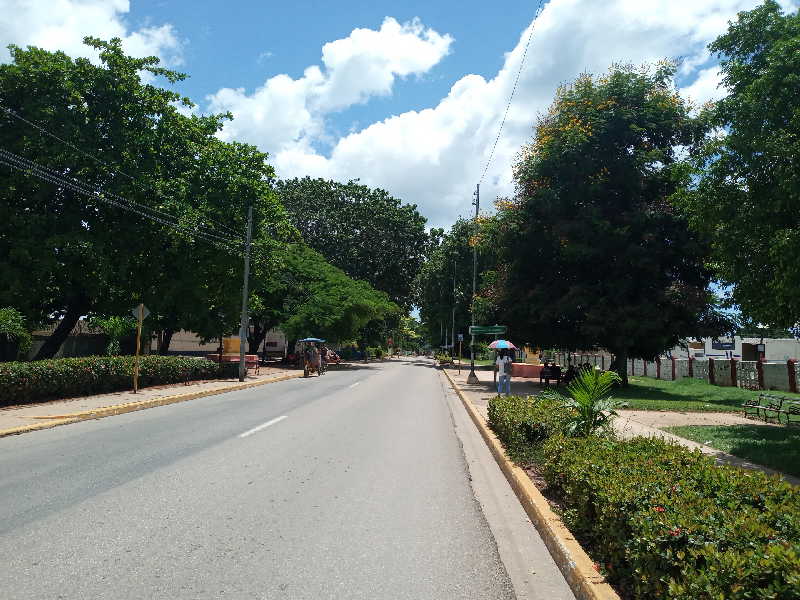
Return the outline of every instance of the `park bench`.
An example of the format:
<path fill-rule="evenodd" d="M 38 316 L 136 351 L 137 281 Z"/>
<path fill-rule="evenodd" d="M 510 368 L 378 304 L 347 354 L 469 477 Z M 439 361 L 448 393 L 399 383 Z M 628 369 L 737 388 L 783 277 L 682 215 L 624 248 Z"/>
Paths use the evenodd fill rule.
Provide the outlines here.
<path fill-rule="evenodd" d="M 743 403 L 743 415 L 746 417 L 752 415 L 762 419 L 766 422 L 771 418 L 775 419 L 779 424 L 781 420 L 783 414 L 787 425 L 793 422 L 793 418 L 800 422 L 800 401 L 780 396 L 762 393 L 757 397 L 752 398 Z"/>
<path fill-rule="evenodd" d="M 550 381 L 555 380 L 557 388 L 560 383 L 561 383 L 563 375 L 560 368 L 554 369 L 544 368 L 540 371 L 539 378 L 539 382 L 546 385 L 550 385 Z"/>

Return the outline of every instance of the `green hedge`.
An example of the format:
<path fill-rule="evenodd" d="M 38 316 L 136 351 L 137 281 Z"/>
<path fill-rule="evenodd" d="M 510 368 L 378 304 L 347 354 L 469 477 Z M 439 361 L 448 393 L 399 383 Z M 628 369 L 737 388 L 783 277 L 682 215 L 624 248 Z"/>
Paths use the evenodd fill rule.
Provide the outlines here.
<path fill-rule="evenodd" d="M 0 363 L 0 406 L 29 403 L 61 398 L 89 395 L 131 389 L 134 358 L 130 356 L 94 356 L 81 358 L 68 358 L 26 362 Z M 221 369 L 218 364 L 203 358 L 192 358 L 173 356 L 142 356 L 140 360 L 140 387 L 189 381 L 233 376 L 233 370 L 226 365 Z"/>
<path fill-rule="evenodd" d="M 711 459 L 696 451 L 658 439 L 567 438 L 560 434 L 559 406 L 510 396 L 491 400 L 489 407 L 490 423 L 514 459 L 524 462 L 534 459 L 553 494 L 560 499 L 565 523 L 584 545 L 605 574 L 627 598 L 660 598 L 691 600 L 800 599 L 800 489 L 762 473 L 715 465 Z"/>

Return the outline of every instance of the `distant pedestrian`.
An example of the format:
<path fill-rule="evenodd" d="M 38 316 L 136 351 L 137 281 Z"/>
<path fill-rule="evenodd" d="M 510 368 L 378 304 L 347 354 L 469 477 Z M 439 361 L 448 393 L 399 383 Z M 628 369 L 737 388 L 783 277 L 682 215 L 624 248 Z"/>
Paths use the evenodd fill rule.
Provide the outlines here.
<path fill-rule="evenodd" d="M 510 395 L 510 383 L 512 367 L 512 359 L 506 354 L 505 350 L 501 350 L 496 360 L 496 366 L 498 375 L 497 384 L 497 392 L 500 396 L 505 388 L 506 395 Z"/>

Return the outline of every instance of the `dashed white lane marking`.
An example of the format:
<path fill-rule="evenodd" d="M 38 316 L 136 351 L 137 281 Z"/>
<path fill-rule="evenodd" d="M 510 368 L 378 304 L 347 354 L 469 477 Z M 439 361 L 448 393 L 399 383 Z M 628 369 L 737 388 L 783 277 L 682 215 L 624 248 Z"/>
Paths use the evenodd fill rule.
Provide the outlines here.
<path fill-rule="evenodd" d="M 360 384 L 360 382 L 356 382 L 354 383 L 347 387 L 352 388 Z"/>
<path fill-rule="evenodd" d="M 242 433 L 237 437 L 244 438 L 249 436 L 262 430 L 287 418 L 287 416 L 285 415 L 273 419 L 269 421 Z"/>

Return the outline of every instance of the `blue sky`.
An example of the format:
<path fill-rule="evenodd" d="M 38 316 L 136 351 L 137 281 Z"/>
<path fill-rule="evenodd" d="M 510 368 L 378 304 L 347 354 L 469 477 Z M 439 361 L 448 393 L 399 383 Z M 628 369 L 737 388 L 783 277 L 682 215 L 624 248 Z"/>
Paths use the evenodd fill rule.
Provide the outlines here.
<path fill-rule="evenodd" d="M 220 134 L 221 138 L 252 143 L 268 153 L 280 177 L 319 176 L 344 181 L 355 178 L 417 205 L 432 226 L 447 226 L 459 215 L 469 215 L 471 198 L 500 125 L 530 31 L 534 34 L 502 137 L 481 188 L 482 207 L 491 207 L 493 199 L 514 194 L 512 168 L 518 151 L 531 140 L 537 116 L 547 109 L 559 84 L 574 80 L 581 72 L 601 73 L 615 62 L 638 63 L 682 57 L 677 84 L 683 94 L 700 103 L 723 95 L 716 61 L 705 49 L 740 11 L 754 8 L 759 0 L 548 0 L 540 17 L 533 22 L 538 2 L 371 1 L 295 2 L 152 0 L 0 0 L 0 41 L 37 46 L 93 57 L 80 41 L 83 36 L 121 37 L 126 50 L 133 55 L 157 55 L 168 65 L 192 76 L 178 88 L 197 103 L 196 112 L 229 111 L 236 117 Z M 800 0 L 780 0 L 784 8 L 796 10 Z M 9 58 L 0 49 L 0 61 Z"/>

